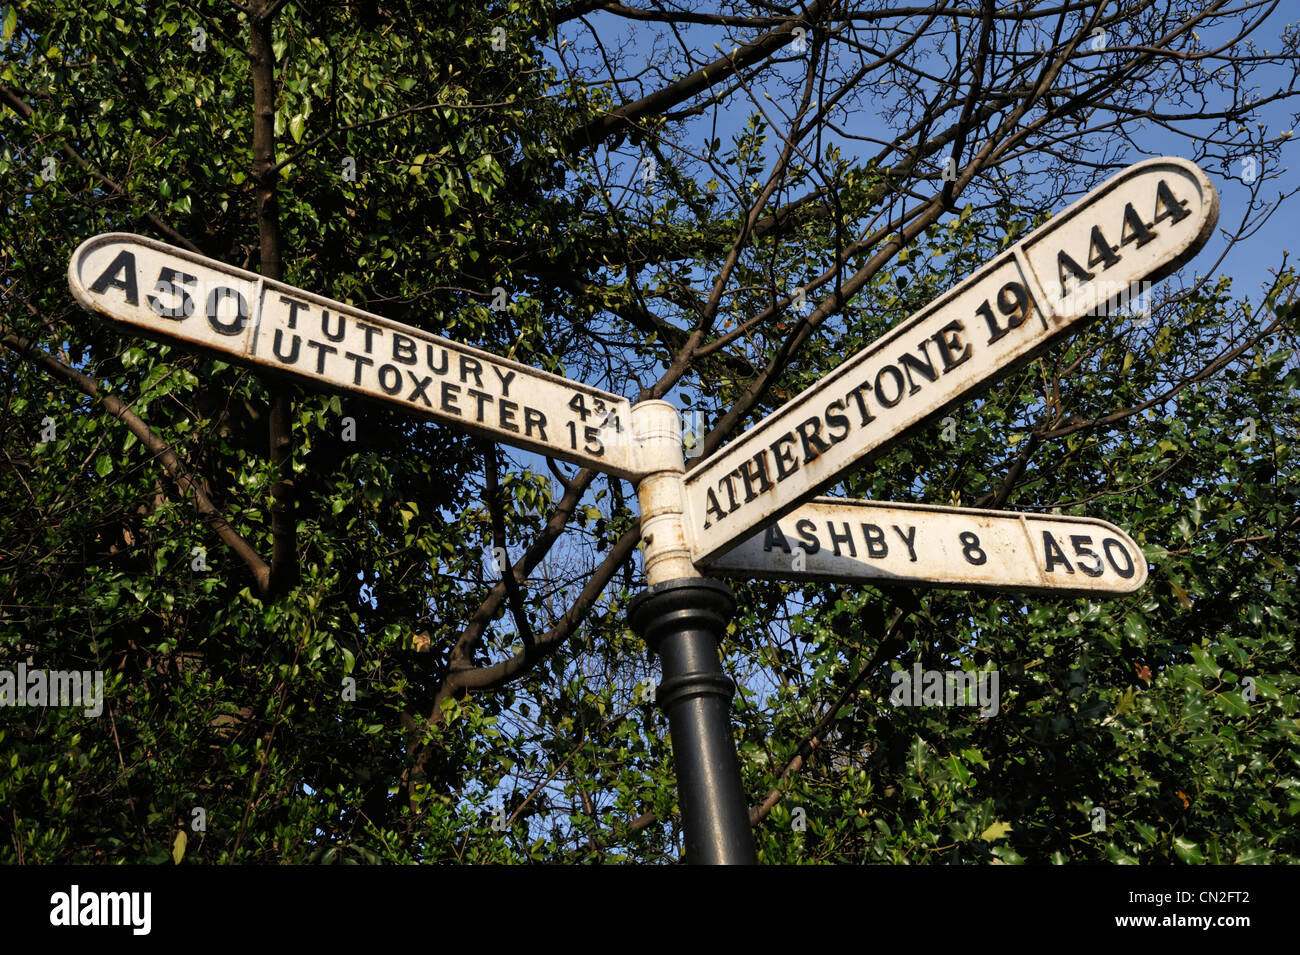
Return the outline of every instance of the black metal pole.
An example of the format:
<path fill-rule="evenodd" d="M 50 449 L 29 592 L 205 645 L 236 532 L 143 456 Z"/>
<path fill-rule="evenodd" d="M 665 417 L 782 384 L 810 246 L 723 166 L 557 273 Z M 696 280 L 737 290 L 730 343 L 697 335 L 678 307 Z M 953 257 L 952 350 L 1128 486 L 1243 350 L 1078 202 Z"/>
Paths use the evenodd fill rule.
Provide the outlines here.
<path fill-rule="evenodd" d="M 655 698 L 669 719 L 685 837 L 686 860 L 692 864 L 755 864 L 757 860 L 730 722 L 730 703 L 736 686 L 722 671 L 717 645 L 735 608 L 734 595 L 724 583 L 705 578 L 682 578 L 656 584 L 634 599 L 629 608 L 630 624 L 660 658 L 664 676 Z"/>

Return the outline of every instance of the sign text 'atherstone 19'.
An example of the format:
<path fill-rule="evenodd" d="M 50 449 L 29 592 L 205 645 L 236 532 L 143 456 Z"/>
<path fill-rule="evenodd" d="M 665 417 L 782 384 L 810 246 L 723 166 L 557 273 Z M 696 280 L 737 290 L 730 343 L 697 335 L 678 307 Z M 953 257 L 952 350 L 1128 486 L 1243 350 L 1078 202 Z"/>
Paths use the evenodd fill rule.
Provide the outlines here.
<path fill-rule="evenodd" d="M 1112 524 L 1095 518 L 1030 514 L 914 504 L 817 498 L 793 511 L 707 565 L 710 573 L 729 577 L 853 581 L 892 585 L 1064 594 L 1120 594 L 1137 592 L 1148 578 L 1147 560 L 1133 539 Z"/>
<path fill-rule="evenodd" d="M 983 266 L 978 272 L 885 334 L 686 475 L 688 535 L 697 565 L 724 553 L 752 532 L 838 481 L 847 470 L 884 452 L 903 435 L 990 384 L 1117 299 L 1126 298 L 1137 283 L 1165 276 L 1201 249 L 1217 222 L 1218 198 L 1210 180 L 1191 161 L 1163 157 L 1131 166 Z"/>
<path fill-rule="evenodd" d="M 69 267 L 70 288 L 83 306 L 138 334 L 182 342 L 269 370 L 310 379 L 326 387 L 360 393 L 499 441 L 625 477 L 637 477 L 630 435 L 630 405 L 626 399 L 381 317 L 153 240 L 126 234 L 102 234 L 77 248 Z"/>

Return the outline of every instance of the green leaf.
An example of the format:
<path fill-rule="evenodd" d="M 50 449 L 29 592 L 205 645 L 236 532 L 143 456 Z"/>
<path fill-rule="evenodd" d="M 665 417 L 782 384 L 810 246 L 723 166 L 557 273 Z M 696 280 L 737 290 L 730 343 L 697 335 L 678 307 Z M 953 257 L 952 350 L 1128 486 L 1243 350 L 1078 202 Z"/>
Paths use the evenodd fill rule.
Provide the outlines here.
<path fill-rule="evenodd" d="M 949 767 L 963 787 L 969 785 L 971 777 L 970 772 L 962 762 L 955 754 L 950 754 L 947 761 Z"/>
<path fill-rule="evenodd" d="M 11 0 L 8 4 L 3 22 L 3 26 L 0 30 L 0 40 L 7 42 L 11 39 L 15 31 L 17 23 L 17 9 L 15 1 Z"/>
<path fill-rule="evenodd" d="M 114 467 L 112 459 L 108 454 L 101 454 L 96 457 L 95 466 L 96 474 L 101 478 L 105 477 L 112 472 Z"/>
<path fill-rule="evenodd" d="M 993 842 L 1004 837 L 1013 830 L 1010 824 L 1000 821 L 994 821 L 980 834 L 979 838 L 984 841 L 989 842 Z"/>
<path fill-rule="evenodd" d="M 1136 687 L 1129 687 L 1120 694 L 1113 712 L 1116 717 L 1121 716 L 1133 710 L 1136 701 L 1137 693 Z"/>
<path fill-rule="evenodd" d="M 1200 647 L 1192 647 L 1190 653 L 1197 668 L 1203 673 L 1218 682 L 1222 670 L 1214 662 L 1204 648 Z"/>
<path fill-rule="evenodd" d="M 1158 832 L 1153 826 L 1136 819 L 1133 823 L 1134 827 L 1147 846 L 1153 845 L 1156 841 L 1158 837 Z"/>
<path fill-rule="evenodd" d="M 996 846 L 992 851 L 992 854 L 1007 864 L 1014 865 L 1023 865 L 1025 861 L 1023 857 L 1010 845 Z"/>
<path fill-rule="evenodd" d="M 174 840 L 171 855 L 175 864 L 179 865 L 183 858 L 186 850 L 188 838 L 186 831 L 182 828 L 177 834 Z"/>
<path fill-rule="evenodd" d="M 299 114 L 292 117 L 289 124 L 289 132 L 295 143 L 301 143 L 304 135 L 306 116 Z"/>
<path fill-rule="evenodd" d="M 1136 613 L 1130 613 L 1124 619 L 1123 627 L 1124 635 L 1129 642 L 1139 647 L 1146 646 L 1148 635 L 1147 627 L 1142 617 Z"/>
<path fill-rule="evenodd" d="M 1228 689 L 1214 697 L 1217 707 L 1230 715 L 1241 716 L 1248 716 L 1251 711 L 1250 704 L 1246 702 L 1240 689 Z"/>
<path fill-rule="evenodd" d="M 1202 851 L 1194 841 L 1181 837 L 1176 837 L 1173 841 L 1175 852 L 1182 861 L 1189 864 L 1203 864 L 1205 860 Z"/>
<path fill-rule="evenodd" d="M 1281 699 L 1281 691 L 1273 681 L 1260 677 L 1255 677 L 1255 686 L 1257 695 L 1265 699 Z"/>

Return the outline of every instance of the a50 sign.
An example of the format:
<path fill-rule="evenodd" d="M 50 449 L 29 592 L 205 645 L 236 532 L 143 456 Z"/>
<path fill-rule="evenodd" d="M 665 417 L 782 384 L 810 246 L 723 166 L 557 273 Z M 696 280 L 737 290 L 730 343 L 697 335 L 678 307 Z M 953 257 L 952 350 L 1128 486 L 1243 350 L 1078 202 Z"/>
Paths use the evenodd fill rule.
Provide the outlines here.
<path fill-rule="evenodd" d="M 190 274 L 164 262 L 158 269 L 158 276 L 152 291 L 145 295 L 145 301 L 150 310 L 159 317 L 181 321 L 192 317 L 197 309 L 197 301 L 204 301 L 204 315 L 209 329 L 214 334 L 228 337 L 242 333 L 250 317 L 250 303 L 258 297 L 257 281 L 235 279 L 216 273 L 205 275 Z M 98 296 L 117 290 L 128 304 L 138 303 L 140 298 L 134 255 L 125 249 L 88 285 L 88 291 Z"/>
<path fill-rule="evenodd" d="M 1094 518 L 1028 514 L 915 504 L 818 498 L 796 509 L 707 565 L 711 574 L 816 580 L 860 580 L 882 585 L 1087 594 L 1119 594 L 1137 591 L 1148 577 L 1147 560 L 1135 541 L 1114 525 Z"/>
<path fill-rule="evenodd" d="M 90 239 L 78 248 L 69 267 L 69 285 L 83 305 L 133 333 L 183 343 L 273 372 L 382 401 L 498 441 L 635 480 L 640 474 L 634 442 L 627 440 L 631 408 L 627 399 L 357 308 L 139 236 L 108 234 Z"/>
<path fill-rule="evenodd" d="M 1096 545 L 1101 548 L 1101 553 L 1094 549 L 1093 535 L 1081 534 L 1064 535 L 1073 551 L 1073 563 L 1066 553 L 1061 541 L 1050 531 L 1044 530 L 1042 534 L 1042 553 L 1044 574 L 1062 573 L 1074 574 L 1077 570 L 1088 576 L 1098 578 L 1110 572 L 1125 580 L 1131 580 L 1137 575 L 1138 569 L 1129 547 L 1116 536 L 1102 536 Z"/>

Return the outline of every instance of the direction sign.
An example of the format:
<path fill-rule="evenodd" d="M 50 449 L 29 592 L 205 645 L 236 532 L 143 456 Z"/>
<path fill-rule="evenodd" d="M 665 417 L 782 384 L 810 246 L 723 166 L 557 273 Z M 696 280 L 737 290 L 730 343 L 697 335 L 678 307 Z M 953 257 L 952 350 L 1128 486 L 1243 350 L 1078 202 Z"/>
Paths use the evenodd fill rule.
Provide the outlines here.
<path fill-rule="evenodd" d="M 627 478 L 638 478 L 630 432 L 630 404 L 626 399 L 429 333 L 157 241 L 133 235 L 116 233 L 97 236 L 83 243 L 74 254 L 67 273 L 72 292 L 82 305 L 132 332 L 162 340 L 175 340 L 271 371 L 312 380 L 328 388 L 358 393 L 496 440 Z"/>
<path fill-rule="evenodd" d="M 1218 200 L 1214 187 L 1197 165 L 1178 158 L 1159 158 L 1132 165 L 983 266 L 979 271 L 898 325 L 688 473 L 686 479 L 687 536 L 697 565 L 723 554 L 758 527 L 786 513 L 840 479 L 847 470 L 887 451 L 899 438 L 1026 361 L 1142 281 L 1164 277 L 1197 252 L 1208 239 L 1217 220 Z"/>
<path fill-rule="evenodd" d="M 900 503 L 818 498 L 793 511 L 707 565 L 710 573 L 728 577 L 860 581 L 883 585 L 1073 594 L 1125 594 L 1139 590 L 1147 579 L 1147 560 L 1136 543 L 1122 530 L 1100 519 Z"/>

